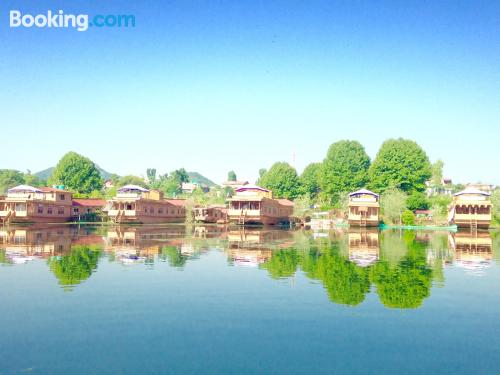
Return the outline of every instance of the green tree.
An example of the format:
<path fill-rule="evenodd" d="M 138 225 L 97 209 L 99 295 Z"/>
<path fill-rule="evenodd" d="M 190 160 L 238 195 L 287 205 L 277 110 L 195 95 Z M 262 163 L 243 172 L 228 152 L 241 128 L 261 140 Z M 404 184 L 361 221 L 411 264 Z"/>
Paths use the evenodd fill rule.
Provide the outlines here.
<path fill-rule="evenodd" d="M 412 211 L 419 210 L 425 210 L 429 209 L 430 205 L 430 202 L 425 194 L 421 192 L 415 191 L 413 191 L 408 197 L 406 202 L 407 206 L 408 209 Z"/>
<path fill-rule="evenodd" d="M 96 269 L 101 249 L 95 246 L 79 245 L 74 245 L 69 253 L 60 257 L 53 257 L 49 259 L 49 266 L 51 270 L 58 279 L 60 284 L 66 286 L 79 284 L 81 282 L 89 278 L 92 273 Z"/>
<path fill-rule="evenodd" d="M 89 159 L 74 152 L 69 152 L 63 156 L 56 166 L 48 182 L 55 185 L 63 185 L 69 190 L 80 193 L 89 193 L 95 190 L 102 190 L 103 182 L 99 171 L 94 163 Z"/>
<path fill-rule="evenodd" d="M 415 225 L 415 215 L 412 211 L 408 210 L 405 210 L 402 214 L 401 216 L 402 222 L 405 225 Z"/>
<path fill-rule="evenodd" d="M 227 176 L 228 181 L 237 181 L 237 177 L 236 173 L 232 170 L 228 172 L 228 178 Z"/>
<path fill-rule="evenodd" d="M 386 191 L 382 194 L 381 199 L 381 208 L 384 219 L 384 221 L 392 223 L 399 223 L 401 220 L 401 216 L 406 207 L 406 201 L 407 197 L 404 193 L 397 189 L 392 188 Z"/>
<path fill-rule="evenodd" d="M 304 194 L 308 194 L 313 200 L 317 196 L 320 190 L 320 181 L 322 169 L 322 163 L 311 163 L 305 168 L 300 177 L 300 179 Z"/>
<path fill-rule="evenodd" d="M 330 145 L 327 156 L 323 163 L 321 179 L 321 190 L 328 200 L 332 203 L 338 203 L 340 192 L 350 192 L 361 188 L 367 184 L 368 180 L 367 172 L 370 165 L 370 158 L 366 153 L 364 147 L 357 141 L 343 140 Z"/>
<path fill-rule="evenodd" d="M 25 183 L 24 177 L 22 173 L 16 170 L 4 169 L 0 169 L 0 194 L 6 193 L 8 189 L 9 189 L 15 186 L 20 185 Z"/>
<path fill-rule="evenodd" d="M 295 199 L 300 193 L 301 187 L 299 178 L 295 169 L 286 162 L 277 162 L 261 177 L 260 182 L 262 187 L 272 190 L 274 195 L 278 198 Z"/>
<path fill-rule="evenodd" d="M 150 184 L 155 182 L 156 178 L 156 169 L 154 168 L 147 168 L 146 172 L 148 181 Z"/>
<path fill-rule="evenodd" d="M 492 214 L 495 219 L 500 222 L 500 188 L 496 188 L 493 192 L 490 198 L 491 198 L 492 208 Z"/>
<path fill-rule="evenodd" d="M 369 170 L 370 183 L 370 187 L 374 190 L 381 193 L 390 188 L 396 188 L 405 192 L 420 191 L 424 191 L 426 187 L 425 183 L 431 176 L 431 166 L 428 158 L 424 150 L 414 141 L 398 138 L 400 139 L 389 139 L 383 143 L 376 157 Z"/>
<path fill-rule="evenodd" d="M 183 268 L 187 260 L 187 257 L 180 252 L 175 246 L 163 246 L 159 254 L 159 258 L 164 261 L 168 261 L 169 265 L 173 267 L 178 267 Z"/>
<path fill-rule="evenodd" d="M 141 177 L 136 176 L 132 175 L 127 175 L 119 178 L 116 184 L 116 187 L 120 188 L 126 185 L 137 185 L 146 188 L 147 184 L 143 178 Z"/>
<path fill-rule="evenodd" d="M 434 163 L 432 164 L 431 169 L 432 176 L 431 177 L 431 184 L 434 186 L 439 186 L 442 184 L 444 163 L 443 161 L 439 159 Z"/>
<path fill-rule="evenodd" d="M 190 180 L 189 175 L 185 169 L 183 168 L 182 168 L 172 172 L 171 175 L 173 178 L 177 180 L 181 183 L 189 182 Z"/>
<path fill-rule="evenodd" d="M 295 249 L 285 249 L 273 252 L 271 259 L 267 262 L 261 265 L 260 268 L 265 269 L 268 271 L 271 277 L 276 279 L 281 278 L 285 278 L 290 277 L 294 275 L 300 262 L 300 257 L 298 253 Z"/>

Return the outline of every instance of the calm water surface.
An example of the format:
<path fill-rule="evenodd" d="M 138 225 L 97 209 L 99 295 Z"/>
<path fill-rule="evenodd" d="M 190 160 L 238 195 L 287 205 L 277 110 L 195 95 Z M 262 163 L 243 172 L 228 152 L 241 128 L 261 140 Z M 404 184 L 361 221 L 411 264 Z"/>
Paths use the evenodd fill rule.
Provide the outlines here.
<path fill-rule="evenodd" d="M 470 233 L 345 230 L 325 232 L 228 229 L 224 227 L 115 227 L 101 228 L 64 226 L 40 228 L 0 228 L 0 301 L 1 305 L 0 344 L 0 374 L 336 374 L 496 374 L 500 373 L 500 235 L 494 232 Z"/>

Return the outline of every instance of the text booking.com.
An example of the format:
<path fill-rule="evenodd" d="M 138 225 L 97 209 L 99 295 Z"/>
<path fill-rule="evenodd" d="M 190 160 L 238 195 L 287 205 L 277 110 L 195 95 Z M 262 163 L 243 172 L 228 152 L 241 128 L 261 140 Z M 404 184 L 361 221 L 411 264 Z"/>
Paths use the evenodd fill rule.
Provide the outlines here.
<path fill-rule="evenodd" d="M 104 27 L 135 27 L 135 15 L 112 15 L 114 14 L 89 16 L 88 14 L 66 14 L 61 10 L 53 13 L 50 9 L 44 14 L 24 14 L 18 10 L 11 10 L 9 16 L 9 24 L 11 28 L 20 28 L 18 27 L 30 28 L 34 27 L 39 28 L 72 28 L 81 32 L 86 31 L 91 27 L 103 28 Z"/>

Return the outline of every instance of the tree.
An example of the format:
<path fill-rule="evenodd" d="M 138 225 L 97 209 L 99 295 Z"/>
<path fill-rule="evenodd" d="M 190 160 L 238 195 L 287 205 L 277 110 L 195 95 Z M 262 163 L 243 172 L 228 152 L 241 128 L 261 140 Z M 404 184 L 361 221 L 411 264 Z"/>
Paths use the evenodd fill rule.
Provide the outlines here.
<path fill-rule="evenodd" d="M 154 183 L 156 179 L 156 169 L 154 168 L 147 168 L 146 172 L 148 181 L 150 183 Z"/>
<path fill-rule="evenodd" d="M 430 205 L 430 203 L 428 199 L 424 193 L 416 191 L 414 191 L 408 196 L 407 200 L 406 205 L 407 203 L 407 208 L 412 211 L 419 210 L 425 210 L 429 209 Z"/>
<path fill-rule="evenodd" d="M 227 176 L 228 181 L 237 181 L 237 176 L 235 172 L 231 170 L 231 171 L 228 172 L 228 178 Z"/>
<path fill-rule="evenodd" d="M 276 279 L 283 278 L 292 277 L 295 273 L 298 266 L 300 262 L 300 257 L 295 249 L 285 249 L 273 252 L 271 259 L 267 262 L 261 265 L 260 268 L 267 269 L 271 277 Z"/>
<path fill-rule="evenodd" d="M 132 175 L 127 175 L 119 178 L 116 184 L 117 187 L 122 187 L 126 185 L 137 185 L 146 188 L 147 186 L 145 180 L 141 177 L 136 176 Z"/>
<path fill-rule="evenodd" d="M 384 217 L 384 221 L 388 221 L 392 223 L 400 223 L 402 214 L 406 207 L 406 201 L 407 197 L 404 193 L 399 190 L 395 189 L 391 189 L 384 192 L 381 198 L 381 209 Z"/>
<path fill-rule="evenodd" d="M 278 198 L 295 199 L 300 193 L 301 185 L 296 170 L 286 162 L 277 162 L 261 177 L 260 182 L 262 187 L 272 190 L 274 195 Z"/>
<path fill-rule="evenodd" d="M 261 185 L 261 180 L 263 176 L 267 173 L 267 169 L 266 168 L 262 168 L 260 169 L 259 170 L 259 177 L 256 182 L 257 185 Z"/>
<path fill-rule="evenodd" d="M 300 177 L 302 187 L 305 194 L 309 194 L 310 197 L 314 199 L 318 194 L 320 190 L 320 174 L 322 171 L 322 163 L 311 163 L 305 168 Z"/>
<path fill-rule="evenodd" d="M 80 193 L 89 193 L 95 190 L 102 190 L 103 182 L 99 171 L 94 163 L 89 159 L 74 152 L 67 152 L 58 163 L 49 179 L 49 184 L 63 185 L 69 190 Z"/>
<path fill-rule="evenodd" d="M 491 196 L 492 210 L 492 216 L 498 221 L 500 221 L 500 188 L 496 188 L 493 192 Z"/>
<path fill-rule="evenodd" d="M 171 174 L 171 176 L 175 179 L 179 181 L 179 183 L 183 183 L 191 181 L 190 180 L 189 175 L 187 172 L 184 168 L 180 168 L 182 169 L 174 170 Z"/>
<path fill-rule="evenodd" d="M 431 171 L 432 175 L 431 180 L 431 184 L 434 186 L 439 186 L 442 184 L 443 174 L 443 169 L 444 163 L 443 161 L 439 159 L 434 163 L 432 164 Z"/>
<path fill-rule="evenodd" d="M 370 187 L 374 190 L 381 193 L 390 188 L 396 188 L 405 192 L 420 191 L 424 191 L 426 187 L 425 183 L 431 176 L 431 166 L 428 157 L 422 148 L 414 141 L 398 138 L 400 139 L 389 139 L 383 143 L 376 157 L 369 170 L 370 183 Z"/>
<path fill-rule="evenodd" d="M 404 225 L 408 225 L 410 226 L 415 225 L 415 215 L 412 211 L 408 210 L 405 210 L 402 214 L 401 216 L 402 222 Z"/>
<path fill-rule="evenodd" d="M 364 147 L 357 141 L 343 140 L 330 145 L 327 156 L 323 163 L 321 179 L 321 189 L 323 193 L 331 203 L 337 203 L 341 192 L 350 192 L 356 190 L 365 186 L 368 181 L 367 172 L 370 165 L 370 158 L 366 153 Z"/>
<path fill-rule="evenodd" d="M 16 170 L 2 169 L 0 172 L 0 194 L 6 193 L 8 189 L 21 184 L 25 183 L 24 177 L 22 173 Z"/>

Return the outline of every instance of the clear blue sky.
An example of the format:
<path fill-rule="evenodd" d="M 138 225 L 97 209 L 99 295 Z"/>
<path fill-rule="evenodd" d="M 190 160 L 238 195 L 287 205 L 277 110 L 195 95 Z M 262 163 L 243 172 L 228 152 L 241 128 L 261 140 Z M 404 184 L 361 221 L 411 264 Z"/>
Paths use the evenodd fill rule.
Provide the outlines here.
<path fill-rule="evenodd" d="M 500 130 L 500 1 L 463 1 L 221 1 L 4 1 L 0 5 L 0 120 L 2 152 L 0 167 L 37 171 L 55 164 L 64 153 L 72 149 L 89 157 L 107 170 L 121 174 L 145 174 L 146 167 L 155 167 L 162 173 L 181 167 L 199 172 L 219 182 L 225 179 L 228 170 L 234 169 L 241 179 L 255 180 L 260 167 L 269 167 L 274 161 L 291 161 L 294 154 L 299 173 L 308 163 L 323 160 L 329 144 L 341 139 L 359 139 L 372 159 L 385 138 L 400 137 L 413 138 L 426 150 L 431 160 L 444 159 L 446 175 L 458 182 L 479 181 L 500 184 L 499 152 Z M 61 29 L 9 29 L 8 15 L 11 8 L 34 14 L 62 9 L 65 13 L 112 14 L 135 14 L 137 27 L 128 29 L 91 29 L 86 32 Z"/>

